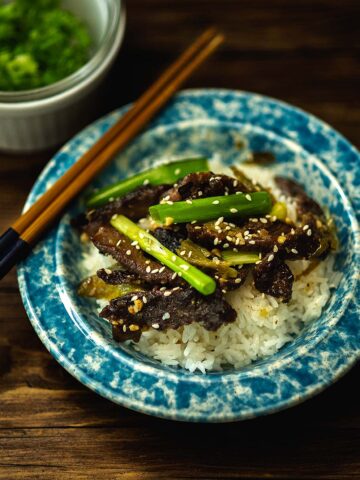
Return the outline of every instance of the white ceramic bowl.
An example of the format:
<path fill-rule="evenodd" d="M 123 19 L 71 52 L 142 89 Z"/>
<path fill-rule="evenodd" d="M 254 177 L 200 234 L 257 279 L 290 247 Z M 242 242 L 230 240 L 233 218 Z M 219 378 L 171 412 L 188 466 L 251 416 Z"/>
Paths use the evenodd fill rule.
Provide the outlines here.
<path fill-rule="evenodd" d="M 63 0 L 62 5 L 82 19 L 88 25 L 93 41 L 93 54 L 90 60 L 80 69 L 68 77 L 51 85 L 37 89 L 18 92 L 0 92 L 0 149 L 15 152 L 32 152 L 52 147 L 61 144 L 89 121 L 96 101 L 96 90 L 115 59 L 122 42 L 125 26 L 125 13 L 124 2 L 120 0 Z"/>

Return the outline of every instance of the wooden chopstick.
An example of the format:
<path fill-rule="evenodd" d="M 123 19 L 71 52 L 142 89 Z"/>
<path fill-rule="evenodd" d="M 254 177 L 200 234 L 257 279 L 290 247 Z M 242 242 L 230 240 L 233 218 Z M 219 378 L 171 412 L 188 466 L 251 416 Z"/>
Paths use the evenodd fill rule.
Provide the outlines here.
<path fill-rule="evenodd" d="M 11 225 L 12 229 L 21 235 L 24 230 L 30 226 L 39 215 L 80 173 L 84 169 L 91 163 L 96 156 L 120 134 L 136 117 L 145 107 L 148 103 L 152 101 L 171 80 L 178 74 L 197 52 L 201 51 L 217 34 L 215 28 L 209 28 L 192 43 L 163 73 L 137 101 L 131 109 L 108 130 L 68 171 L 21 216 Z M 116 149 L 112 151 L 116 154 Z"/>
<path fill-rule="evenodd" d="M 224 37 L 213 29 L 209 29 L 200 36 L 164 73 L 134 105 L 130 111 L 119 121 L 82 157 L 49 190 L 0 237 L 0 279 L 4 276 L 15 263 L 26 256 L 35 242 L 64 208 L 105 166 L 118 151 L 131 141 L 134 137 L 171 97 L 181 85 L 205 60 L 223 41 Z"/>
<path fill-rule="evenodd" d="M 90 163 L 78 176 L 75 180 L 68 185 L 59 195 L 29 226 L 22 234 L 21 238 L 29 244 L 33 244 L 38 237 L 47 228 L 49 224 L 78 193 L 100 172 L 114 155 L 116 153 L 127 144 L 160 109 L 178 89 L 179 87 L 193 72 L 219 45 L 223 40 L 222 34 L 217 34 L 201 49 L 194 56 L 182 70 L 178 71 L 178 75 L 170 81 L 168 85 L 148 104 L 144 108 L 137 116 L 134 121 L 130 122 L 99 154 L 94 162 Z"/>

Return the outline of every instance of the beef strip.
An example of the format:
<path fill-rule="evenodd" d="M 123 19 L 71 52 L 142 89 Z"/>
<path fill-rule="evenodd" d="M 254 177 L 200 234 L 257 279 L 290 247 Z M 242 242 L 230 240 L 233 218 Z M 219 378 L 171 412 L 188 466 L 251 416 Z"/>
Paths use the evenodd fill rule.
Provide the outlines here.
<path fill-rule="evenodd" d="M 144 283 L 138 276 L 132 273 L 118 269 L 113 270 L 106 268 L 102 268 L 97 271 L 97 276 L 106 283 L 110 285 L 117 285 L 127 283 L 138 285 Z"/>
<path fill-rule="evenodd" d="M 148 215 L 149 207 L 159 202 L 161 194 L 170 187 L 167 185 L 157 185 L 159 186 L 146 185 L 138 188 L 130 192 L 121 198 L 118 198 L 96 209 L 92 209 L 76 218 L 72 221 L 72 225 L 87 233 L 91 238 L 101 225 L 109 221 L 114 214 L 122 214 L 135 221 Z"/>
<path fill-rule="evenodd" d="M 277 176 L 275 178 L 275 182 L 279 189 L 287 196 L 292 197 L 296 201 L 298 212 L 300 216 L 307 213 L 311 213 L 323 218 L 324 214 L 319 204 L 314 200 L 308 196 L 304 190 L 299 184 L 292 180 L 283 177 Z"/>
<path fill-rule="evenodd" d="M 279 255 L 269 253 L 258 263 L 254 267 L 253 271 L 254 283 L 257 290 L 261 292 L 281 299 L 285 303 L 290 301 L 292 294 L 292 288 L 294 280 L 294 277 L 290 269 L 282 260 Z"/>
<path fill-rule="evenodd" d="M 128 273 L 136 275 L 145 282 L 150 285 L 172 285 L 174 286 L 183 284 L 183 281 L 177 277 L 174 278 L 174 272 L 150 257 L 147 258 L 141 250 L 136 248 L 128 238 L 119 232 L 109 224 L 102 225 L 92 237 L 93 242 L 100 252 L 106 255 L 111 255 Z"/>
<path fill-rule="evenodd" d="M 114 338 L 119 342 L 130 339 L 138 342 L 142 331 L 152 327 L 162 331 L 170 328 L 175 329 L 194 322 L 202 324 L 207 330 L 216 331 L 222 324 L 234 322 L 236 318 L 236 312 L 224 299 L 221 293 L 217 290 L 213 295 L 203 296 L 191 287 L 164 290 L 156 289 L 138 292 L 134 295 L 130 294 L 114 299 L 101 311 L 100 316 L 109 320 L 112 324 Z"/>
<path fill-rule="evenodd" d="M 227 194 L 233 194 L 238 191 L 245 192 L 250 191 L 240 181 L 227 175 L 215 174 L 211 172 L 202 172 L 198 173 L 191 173 L 187 175 L 174 187 L 168 190 L 162 195 L 162 199 L 173 201 L 179 201 L 189 199 L 195 199 L 213 196 L 219 196 Z"/>
<path fill-rule="evenodd" d="M 335 226 L 332 219 L 327 219 L 322 209 L 318 203 L 307 195 L 302 186 L 301 186 L 294 181 L 283 177 L 276 177 L 275 181 L 277 185 L 285 195 L 292 197 L 296 203 L 298 216 L 303 226 L 301 226 L 303 235 L 295 250 L 306 250 L 311 253 L 306 256 L 307 259 L 313 256 L 320 258 L 325 258 L 329 251 L 337 248 L 337 242 L 335 230 Z"/>
<path fill-rule="evenodd" d="M 219 224 L 212 222 L 208 222 L 204 224 L 188 224 L 187 228 L 189 236 L 192 240 L 208 248 L 214 248 L 214 245 L 223 248 L 236 248 L 239 252 L 244 251 L 252 251 L 264 253 L 274 251 L 279 252 L 283 259 L 293 260 L 303 258 L 311 258 L 320 246 L 320 242 L 314 222 L 315 221 L 308 217 L 308 223 L 305 231 L 304 226 L 298 227 L 290 223 L 283 222 L 279 220 L 272 221 L 270 218 L 264 218 L 262 223 L 259 219 L 249 219 L 240 226 L 236 226 L 234 223 L 223 222 Z"/>
<path fill-rule="evenodd" d="M 160 227 L 151 232 L 154 237 L 163 245 L 170 250 L 175 253 L 179 247 L 182 241 L 187 237 L 187 233 L 185 225 L 181 224 L 177 225 L 173 225 L 169 228 Z"/>

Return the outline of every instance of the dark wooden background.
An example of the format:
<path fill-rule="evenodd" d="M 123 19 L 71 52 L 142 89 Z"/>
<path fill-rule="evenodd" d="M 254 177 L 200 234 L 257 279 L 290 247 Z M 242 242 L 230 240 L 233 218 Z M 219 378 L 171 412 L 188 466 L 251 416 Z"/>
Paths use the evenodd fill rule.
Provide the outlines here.
<path fill-rule="evenodd" d="M 15 275 L 13 271 L 0 285 L 0 479 L 7 479 L 206 479 L 225 478 L 360 479 L 360 403 L 358 390 L 360 367 L 356 367 L 335 385 L 317 397 L 295 408 L 270 416 L 236 424 L 214 425 L 180 424 L 148 417 L 116 406 L 89 391 L 66 373 L 46 351 L 29 324 L 18 293 Z M 99 114 L 134 99 L 169 61 L 205 26 L 216 23 L 227 34 L 227 42 L 223 49 L 203 67 L 189 83 L 190 87 L 224 87 L 254 91 L 280 98 L 299 106 L 323 118 L 359 146 L 360 85 L 359 37 L 360 0 L 220 0 L 130 0 L 127 5 L 128 23 L 124 47 L 104 88 L 105 98 L 98 110 Z M 0 153 L 0 230 L 4 229 L 18 214 L 30 188 L 51 152 L 30 157 L 12 157 Z"/>

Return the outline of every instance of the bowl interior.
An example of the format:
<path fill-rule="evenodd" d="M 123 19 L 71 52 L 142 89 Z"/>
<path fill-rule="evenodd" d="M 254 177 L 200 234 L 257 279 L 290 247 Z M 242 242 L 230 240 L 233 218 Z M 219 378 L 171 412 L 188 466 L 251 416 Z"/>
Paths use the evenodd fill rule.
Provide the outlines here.
<path fill-rule="evenodd" d="M 108 1 L 90 0 L 77 0 L 76 2 L 69 0 L 63 0 L 61 3 L 64 8 L 72 12 L 79 18 L 81 18 L 88 27 L 94 44 L 95 49 L 100 45 L 103 38 L 107 30 L 107 26 L 109 23 L 109 10 L 107 7 Z"/>
<path fill-rule="evenodd" d="M 320 318 L 307 325 L 300 335 L 274 355 L 266 359 L 260 360 L 243 369 L 247 371 L 255 369 L 264 363 L 294 360 L 298 356 L 326 337 L 344 312 L 353 288 L 355 275 L 355 267 L 351 261 L 355 243 L 354 230 L 354 215 L 349 203 L 334 177 L 319 160 L 295 143 L 254 125 L 204 120 L 182 122 L 152 129 L 144 133 L 99 176 L 91 187 L 109 184 L 154 164 L 155 160 L 178 156 L 199 154 L 211 157 L 218 155 L 224 164 L 240 163 L 245 152 L 244 139 L 252 151 L 269 151 L 275 154 L 277 161 L 270 169 L 278 173 L 294 178 L 305 185 L 308 192 L 322 205 L 328 208 L 335 220 L 341 247 L 336 257 L 336 269 L 341 272 L 341 282 L 333 293 Z M 81 243 L 77 233 L 69 226 L 70 219 L 78 213 L 84 210 L 85 191 L 60 222 L 56 238 L 56 268 L 59 293 L 72 321 L 90 338 L 98 345 L 106 343 L 108 351 L 116 358 L 131 357 L 137 361 L 165 370 L 175 370 L 137 352 L 130 347 L 119 344 L 112 340 L 110 327 L 106 322 L 98 317 L 95 301 L 78 297 L 76 291 L 79 283 L 86 275 L 81 260 L 81 253 L 85 247 Z"/>

